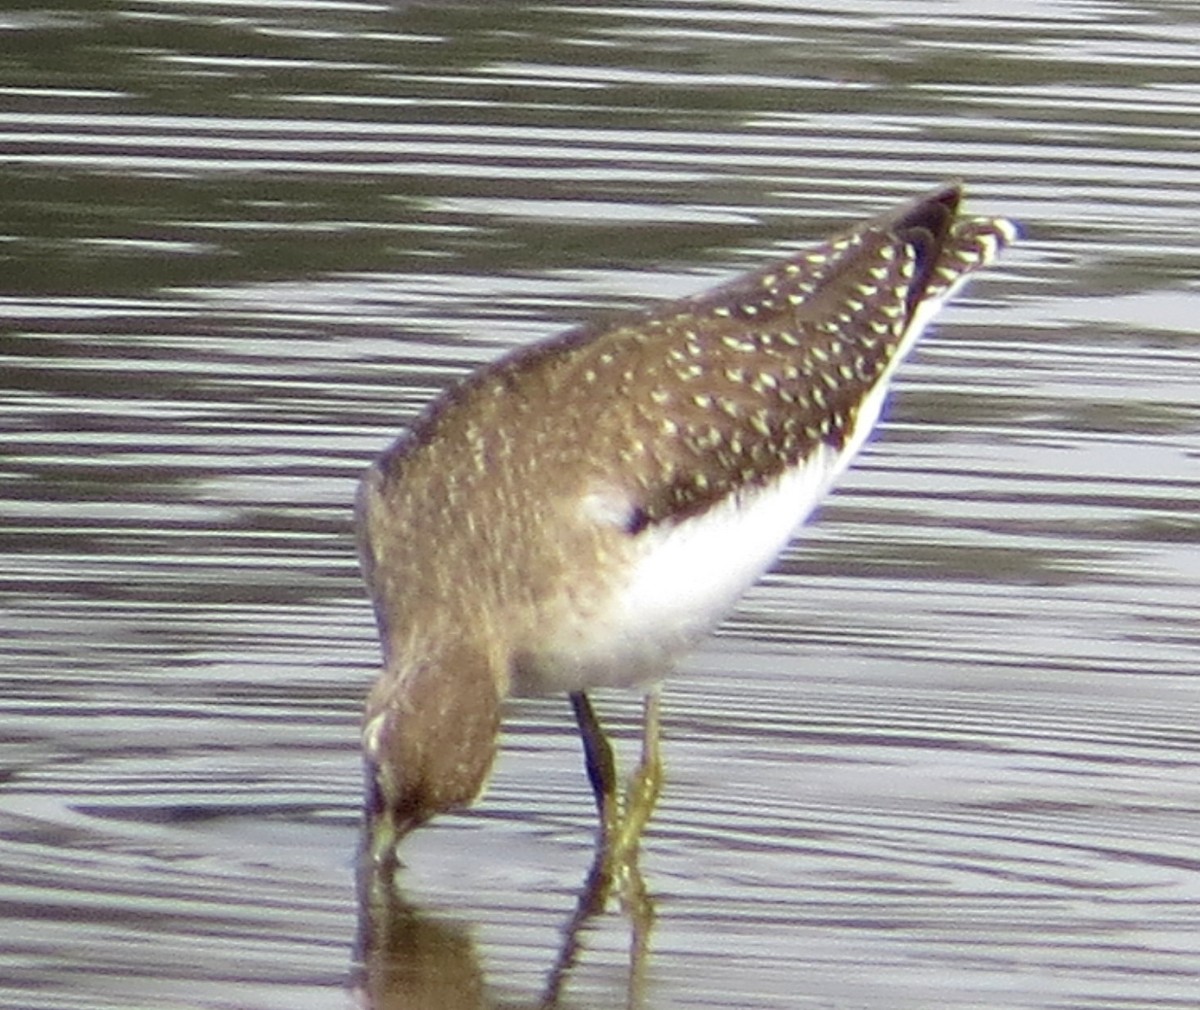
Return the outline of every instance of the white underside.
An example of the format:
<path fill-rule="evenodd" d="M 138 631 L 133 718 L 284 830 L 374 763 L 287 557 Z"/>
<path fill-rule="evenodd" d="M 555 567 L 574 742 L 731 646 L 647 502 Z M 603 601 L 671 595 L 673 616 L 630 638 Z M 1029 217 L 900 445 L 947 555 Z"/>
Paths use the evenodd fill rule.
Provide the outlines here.
<path fill-rule="evenodd" d="M 749 489 L 695 517 L 657 525 L 633 536 L 635 551 L 628 574 L 606 608 L 592 612 L 558 634 L 539 660 L 535 677 L 521 685 L 522 693 L 551 693 L 597 687 L 632 687 L 663 677 L 675 659 L 727 615 L 740 596 L 769 568 L 799 526 L 807 519 L 868 438 L 882 412 L 890 376 L 953 289 L 934 303 L 922 305 L 889 368 L 862 402 L 854 425 L 841 452 L 822 444 L 805 460 L 761 488 Z M 604 487 L 588 498 L 613 502 L 614 492 Z M 599 518 L 593 505 L 582 503 L 592 521 Z M 610 508 L 613 517 L 628 515 L 628 509 Z"/>
<path fill-rule="evenodd" d="M 590 676 L 599 686 L 629 686 L 662 675 L 677 655 L 706 633 L 727 614 L 740 596 L 768 569 L 796 531 L 822 499 L 839 470 L 839 455 L 824 449 L 814 454 L 805 466 L 794 468 L 764 487 L 745 492 L 697 516 L 678 523 L 665 524 L 641 534 L 640 554 L 594 638 Z"/>

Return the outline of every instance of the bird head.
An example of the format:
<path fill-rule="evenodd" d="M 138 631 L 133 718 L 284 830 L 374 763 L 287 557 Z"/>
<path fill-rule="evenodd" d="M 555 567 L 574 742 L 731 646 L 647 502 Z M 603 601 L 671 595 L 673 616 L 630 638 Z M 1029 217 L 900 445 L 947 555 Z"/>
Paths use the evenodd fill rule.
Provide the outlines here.
<path fill-rule="evenodd" d="M 395 862 L 395 844 L 409 831 L 440 813 L 470 805 L 483 789 L 495 758 L 500 721 L 500 694 L 489 657 L 483 652 L 457 643 L 434 653 L 393 652 L 369 695 L 363 721 L 363 745 L 365 758 L 367 845 L 375 863 Z"/>

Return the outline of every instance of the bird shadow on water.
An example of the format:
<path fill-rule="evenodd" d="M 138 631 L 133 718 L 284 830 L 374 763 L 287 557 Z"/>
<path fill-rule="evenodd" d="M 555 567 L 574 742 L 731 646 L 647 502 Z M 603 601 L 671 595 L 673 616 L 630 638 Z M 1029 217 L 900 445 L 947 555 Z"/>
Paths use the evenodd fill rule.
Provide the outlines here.
<path fill-rule="evenodd" d="M 402 893 L 393 868 L 370 865 L 372 860 L 361 858 L 357 881 L 358 924 L 350 986 L 357 1005 L 367 1010 L 489 1010 L 504 1005 L 493 997 L 468 922 L 459 922 L 419 908 Z M 567 1008 L 566 993 L 571 973 L 582 955 L 584 935 L 589 924 L 605 913 L 614 899 L 628 923 L 630 936 L 624 1006 L 631 1010 L 644 1006 L 644 983 L 655 911 L 638 867 L 629 865 L 614 873 L 599 852 L 580 888 L 574 911 L 564 917 L 557 952 L 548 967 L 540 994 L 516 1005 L 543 1010 Z"/>

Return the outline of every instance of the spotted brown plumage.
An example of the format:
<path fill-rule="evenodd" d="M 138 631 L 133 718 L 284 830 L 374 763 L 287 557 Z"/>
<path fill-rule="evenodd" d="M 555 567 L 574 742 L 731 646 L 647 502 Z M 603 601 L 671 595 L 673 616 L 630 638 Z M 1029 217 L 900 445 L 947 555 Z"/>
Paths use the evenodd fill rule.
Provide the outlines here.
<path fill-rule="evenodd" d="M 368 700 L 364 728 L 370 810 L 389 841 L 437 812 L 470 803 L 481 788 L 494 755 L 501 700 L 507 696 L 649 684 L 666 673 L 674 659 L 715 623 L 776 555 L 863 443 L 879 416 L 888 381 L 940 304 L 1015 235 L 1008 221 L 959 216 L 960 188 L 950 185 L 809 249 L 702 294 L 516 350 L 442 395 L 370 469 L 361 484 L 358 511 L 360 552 L 383 643 L 384 668 Z"/>

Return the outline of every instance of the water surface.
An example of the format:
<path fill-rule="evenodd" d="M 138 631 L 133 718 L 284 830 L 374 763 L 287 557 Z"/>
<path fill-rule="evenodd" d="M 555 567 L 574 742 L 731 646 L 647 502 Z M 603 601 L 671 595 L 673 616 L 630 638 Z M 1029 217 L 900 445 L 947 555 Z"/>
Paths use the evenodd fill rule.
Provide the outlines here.
<path fill-rule="evenodd" d="M 358 473 L 441 387 L 505 350 L 607 312 L 693 291 L 956 175 L 966 180 L 973 209 L 1020 219 L 1026 239 L 951 306 L 901 375 L 886 423 L 812 526 L 666 691 L 668 787 L 643 860 L 657 910 L 643 1004 L 654 1007 L 1120 1010 L 1194 1007 L 1200 988 L 1200 689 L 1196 679 L 1200 582 L 1200 337 L 1197 23 L 1189 3 L 863 3 L 373 3 L 116 1 L 59 8 L 30 1 L 0 15 L 0 249 L 0 479 L 0 1005 L 18 1008 L 295 1008 L 349 1005 L 356 918 L 353 873 L 359 790 L 356 716 L 378 654 L 353 555 L 349 510 Z M 565 701 L 513 704 L 493 786 L 476 812 L 442 820 L 411 840 L 386 992 L 397 1007 L 537 1006 L 589 864 L 593 814 Z M 574 1009 L 625 1005 L 630 922 L 614 909 L 589 923 L 560 1003 Z M 598 706 L 633 752 L 638 699 L 613 693 Z"/>

